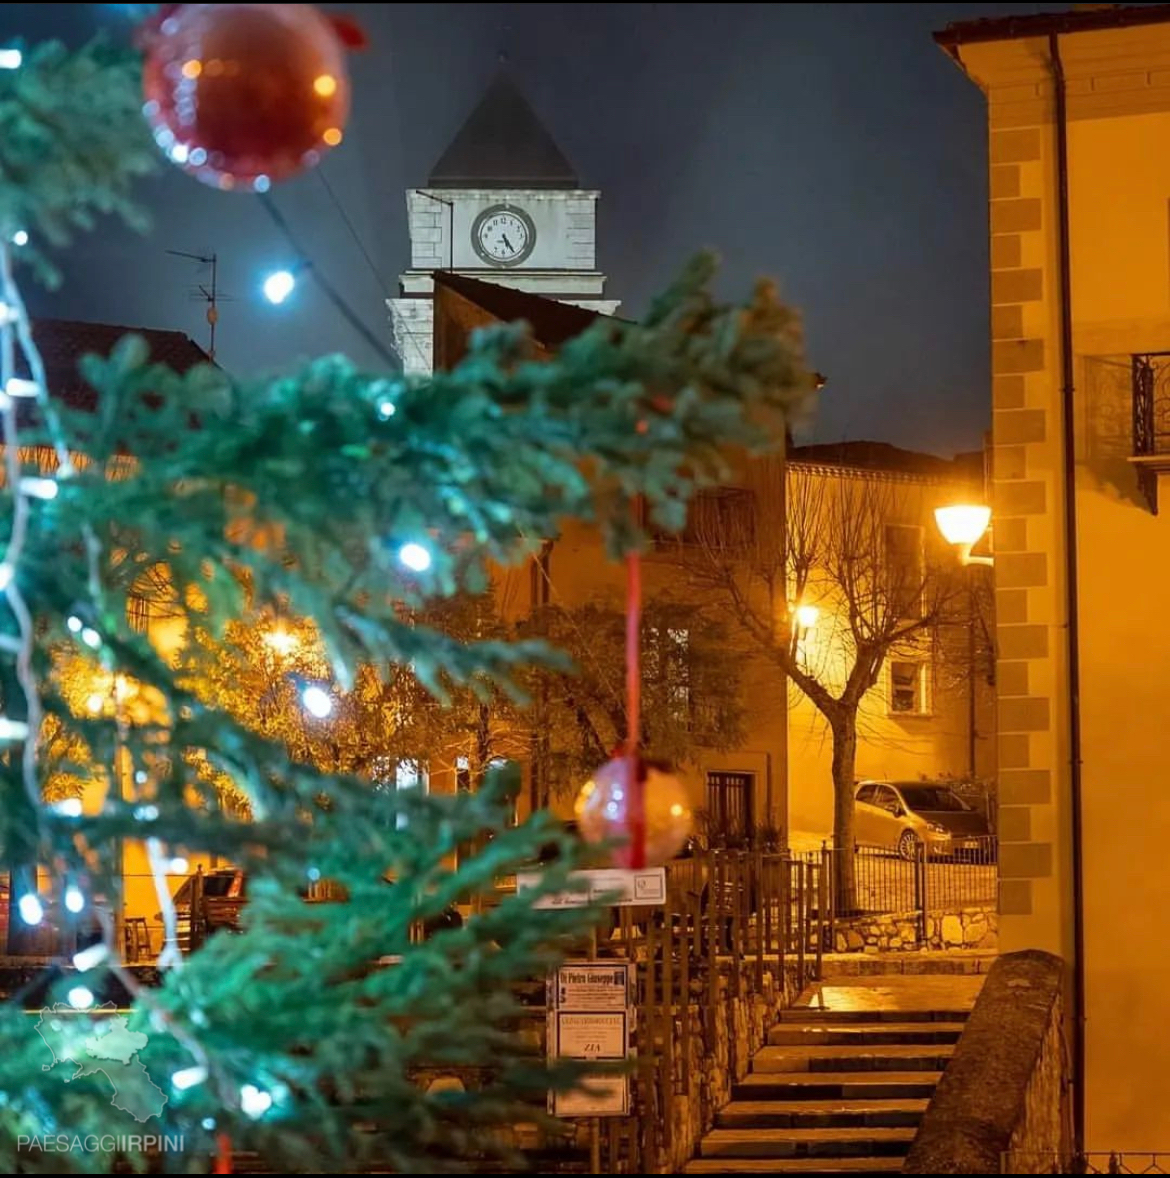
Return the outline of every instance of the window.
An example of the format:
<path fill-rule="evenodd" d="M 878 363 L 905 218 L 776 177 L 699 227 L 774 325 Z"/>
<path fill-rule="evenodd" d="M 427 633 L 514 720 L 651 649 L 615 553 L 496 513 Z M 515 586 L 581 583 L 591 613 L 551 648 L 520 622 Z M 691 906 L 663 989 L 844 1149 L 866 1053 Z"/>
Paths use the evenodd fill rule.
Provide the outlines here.
<path fill-rule="evenodd" d="M 742 550 L 754 542 L 756 531 L 756 500 L 752 491 L 733 487 L 718 487 L 699 490 L 692 499 L 688 509 L 686 523 L 681 531 L 674 533 L 650 524 L 658 544 L 700 545 L 716 550 Z"/>
<path fill-rule="evenodd" d="M 895 815 L 902 807 L 899 799 L 894 790 L 887 786 L 881 786 L 877 788 L 873 804 Z"/>
<path fill-rule="evenodd" d="M 873 804 L 875 800 L 875 796 L 878 787 L 872 783 L 861 787 L 858 791 L 856 797 L 857 801 L 865 803 Z"/>
<path fill-rule="evenodd" d="M 923 714 L 929 712 L 927 664 L 919 662 L 894 661 L 889 664 L 889 712 L 899 714 Z"/>
<path fill-rule="evenodd" d="M 898 617 L 916 617 L 921 613 L 924 564 L 923 543 L 923 528 L 911 525 L 886 525 L 885 532 L 886 587 L 891 608 Z"/>

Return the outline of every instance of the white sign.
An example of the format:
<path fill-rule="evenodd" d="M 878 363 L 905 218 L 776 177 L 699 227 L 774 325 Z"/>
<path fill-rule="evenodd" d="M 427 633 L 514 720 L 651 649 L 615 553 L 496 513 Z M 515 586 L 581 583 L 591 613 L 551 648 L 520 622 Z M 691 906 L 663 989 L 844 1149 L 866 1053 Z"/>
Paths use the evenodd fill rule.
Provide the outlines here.
<path fill-rule="evenodd" d="M 625 1011 L 617 1013 L 590 1013 L 558 1012 L 556 1016 L 557 1056 L 563 1058 L 594 1060 L 618 1060 L 626 1058 L 628 1039 Z"/>
<path fill-rule="evenodd" d="M 631 963 L 626 961 L 571 962 L 558 968 L 550 980 L 549 1006 L 559 1011 L 591 1012 L 610 1011 L 626 1011 L 633 1003 Z"/>
<path fill-rule="evenodd" d="M 624 1116 L 629 1114 L 629 1089 L 628 1078 L 624 1076 L 597 1076 L 588 1078 L 575 1090 L 553 1094 L 553 1115 L 560 1117 Z"/>
<path fill-rule="evenodd" d="M 614 868 L 587 870 L 571 873 L 569 889 L 542 897 L 533 906 L 538 909 L 583 907 L 603 899 L 618 907 L 650 906 L 664 904 L 666 899 L 666 876 L 664 867 L 637 870 Z M 540 873 L 518 873 L 517 878 L 517 891 L 523 891 L 538 887 L 543 877 Z"/>

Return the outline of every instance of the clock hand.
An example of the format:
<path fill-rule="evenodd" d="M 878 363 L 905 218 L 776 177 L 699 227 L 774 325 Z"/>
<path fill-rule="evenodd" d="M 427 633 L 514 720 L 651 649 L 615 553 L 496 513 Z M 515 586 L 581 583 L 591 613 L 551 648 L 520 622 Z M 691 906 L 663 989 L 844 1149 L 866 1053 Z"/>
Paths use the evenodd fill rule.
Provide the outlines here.
<path fill-rule="evenodd" d="M 514 253 L 516 252 L 505 232 L 503 233 L 502 238 L 503 243 L 509 252 Z"/>

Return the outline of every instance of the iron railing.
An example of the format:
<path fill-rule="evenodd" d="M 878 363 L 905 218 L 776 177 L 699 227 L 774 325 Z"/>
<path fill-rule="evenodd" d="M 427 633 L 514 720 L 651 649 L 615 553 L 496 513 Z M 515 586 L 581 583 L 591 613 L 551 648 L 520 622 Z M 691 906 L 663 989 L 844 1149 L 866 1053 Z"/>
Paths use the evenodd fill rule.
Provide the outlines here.
<path fill-rule="evenodd" d="M 1170 453 L 1170 352 L 1153 352 L 1131 355 L 1132 384 L 1132 431 L 1133 455 L 1138 458 Z M 1140 464 L 1136 467 L 1139 487 L 1152 512 L 1157 513 L 1157 472 Z"/>
<path fill-rule="evenodd" d="M 1143 1174 L 1170 1174 L 1170 1151 L 1149 1153 L 1115 1152 L 1094 1152 L 1082 1154 L 1044 1153 L 1009 1151 L 1002 1156 L 1001 1174 L 1064 1174 L 1068 1175 Z"/>

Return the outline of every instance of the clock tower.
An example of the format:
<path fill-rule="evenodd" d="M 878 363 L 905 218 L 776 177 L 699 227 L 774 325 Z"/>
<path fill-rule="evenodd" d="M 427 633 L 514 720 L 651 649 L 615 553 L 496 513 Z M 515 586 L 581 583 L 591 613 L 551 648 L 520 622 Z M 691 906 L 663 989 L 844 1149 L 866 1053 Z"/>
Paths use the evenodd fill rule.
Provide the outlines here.
<path fill-rule="evenodd" d="M 395 341 L 407 373 L 428 374 L 432 371 L 434 271 L 446 270 L 612 315 L 619 302 L 604 297 L 605 275 L 596 269 L 595 220 L 598 191 L 582 189 L 570 164 L 507 73 L 500 73 L 434 167 L 426 187 L 406 190 L 412 265 L 400 278 L 400 297 L 388 300 Z"/>

